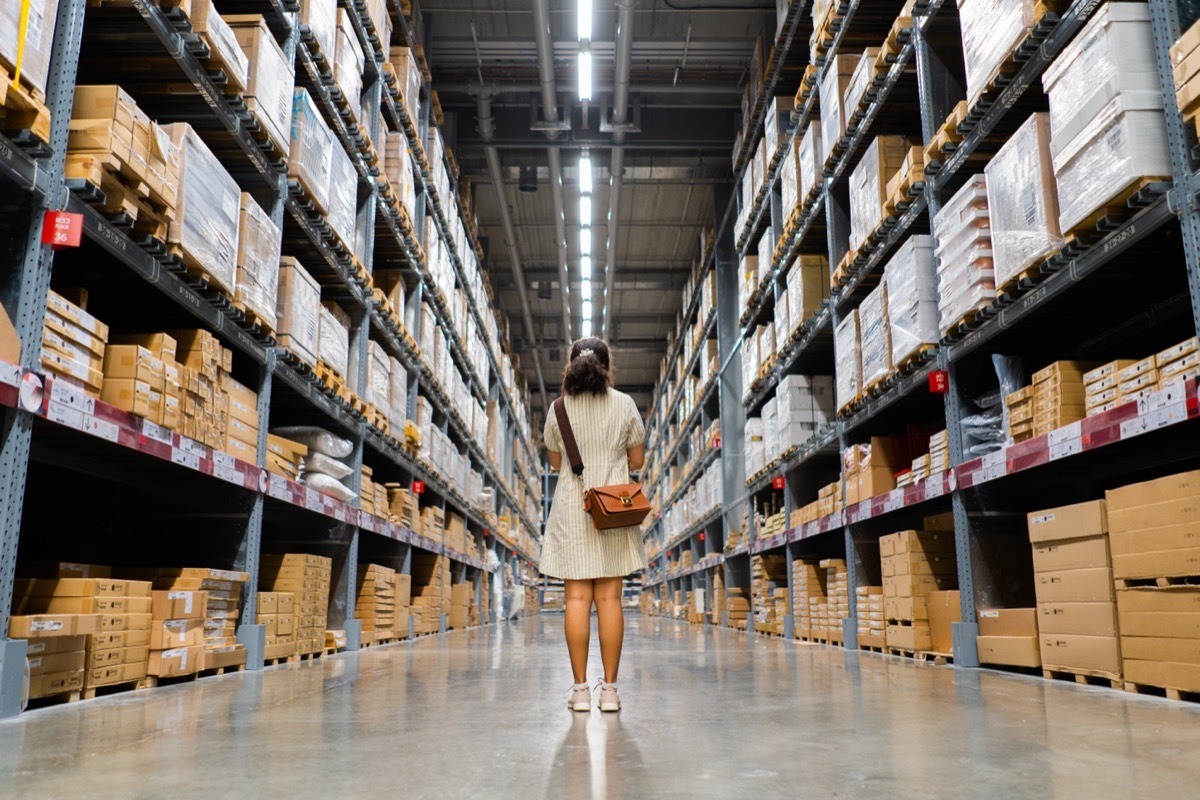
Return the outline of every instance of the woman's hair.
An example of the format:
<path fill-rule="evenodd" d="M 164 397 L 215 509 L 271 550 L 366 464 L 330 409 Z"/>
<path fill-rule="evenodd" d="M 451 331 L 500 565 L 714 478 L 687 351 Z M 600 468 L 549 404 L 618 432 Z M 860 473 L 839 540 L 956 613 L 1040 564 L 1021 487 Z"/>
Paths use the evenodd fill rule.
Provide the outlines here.
<path fill-rule="evenodd" d="M 612 384 L 612 372 L 609 347 L 603 340 L 593 337 L 585 337 L 575 342 L 570 351 L 570 357 L 563 374 L 562 391 L 564 395 L 573 395 L 585 393 L 603 395 Z"/>

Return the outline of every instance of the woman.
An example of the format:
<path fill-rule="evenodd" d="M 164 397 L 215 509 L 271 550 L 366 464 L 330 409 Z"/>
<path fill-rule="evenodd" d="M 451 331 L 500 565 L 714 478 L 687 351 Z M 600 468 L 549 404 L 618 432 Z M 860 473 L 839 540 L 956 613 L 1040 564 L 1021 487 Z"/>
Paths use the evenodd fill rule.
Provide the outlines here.
<path fill-rule="evenodd" d="M 567 706 L 574 711 L 591 711 L 591 699 L 586 676 L 592 606 L 597 610 L 604 677 L 598 684 L 601 712 L 620 711 L 617 683 L 624 631 L 621 601 L 623 577 L 646 568 L 646 556 L 639 526 L 598 531 L 583 506 L 583 491 L 591 487 L 629 483 L 629 473 L 643 467 L 645 427 L 633 399 L 612 388 L 612 370 L 609 346 L 599 338 L 586 337 L 573 344 L 561 387 L 567 413 L 585 471 L 579 478 L 569 468 L 562 470 L 565 448 L 555 412 L 549 409 L 543 437 L 551 469 L 560 474 L 543 541 L 541 572 L 565 581 L 566 601 L 565 631 L 574 680 Z"/>

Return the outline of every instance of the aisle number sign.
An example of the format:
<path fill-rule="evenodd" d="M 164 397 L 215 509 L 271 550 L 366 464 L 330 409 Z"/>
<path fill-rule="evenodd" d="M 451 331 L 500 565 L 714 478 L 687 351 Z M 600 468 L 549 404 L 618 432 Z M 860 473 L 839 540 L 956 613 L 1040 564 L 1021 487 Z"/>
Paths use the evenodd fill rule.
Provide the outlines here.
<path fill-rule="evenodd" d="M 81 214 L 53 211 L 46 211 L 44 218 L 41 244 L 49 244 L 53 250 L 80 247 L 83 225 L 83 218 Z"/>

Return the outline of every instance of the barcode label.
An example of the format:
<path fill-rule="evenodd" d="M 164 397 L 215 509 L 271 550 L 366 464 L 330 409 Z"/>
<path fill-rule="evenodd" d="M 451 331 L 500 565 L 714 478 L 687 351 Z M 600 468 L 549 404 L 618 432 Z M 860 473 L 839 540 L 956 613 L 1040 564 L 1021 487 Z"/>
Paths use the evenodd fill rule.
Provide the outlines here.
<path fill-rule="evenodd" d="M 87 414 L 95 414 L 95 400 L 62 380 L 50 380 L 50 400 L 62 405 L 77 409 Z"/>
<path fill-rule="evenodd" d="M 943 475 L 939 474 L 925 479 L 925 497 L 927 500 L 937 498 L 944 495 L 945 484 Z"/>
<path fill-rule="evenodd" d="M 213 453 L 214 476 L 222 480 L 232 483 L 243 484 L 243 480 L 235 465 L 235 459 L 231 456 L 225 453 L 214 450 Z"/>
<path fill-rule="evenodd" d="M 170 431 L 148 420 L 143 420 L 142 427 L 142 435 L 146 438 L 169 446 L 173 446 L 173 435 Z"/>
<path fill-rule="evenodd" d="M 291 496 L 287 480 L 281 476 L 272 473 L 270 474 L 268 492 L 271 497 L 283 500 L 290 500 Z"/>
<path fill-rule="evenodd" d="M 200 464 L 200 460 L 198 456 L 183 449 L 172 447 L 172 462 L 178 465 L 186 467 L 195 470 L 199 470 Z"/>
<path fill-rule="evenodd" d="M 48 404 L 47 411 L 47 419 L 58 424 L 80 431 L 84 431 L 83 413 L 77 409 L 71 408 L 57 402 L 52 401 Z"/>

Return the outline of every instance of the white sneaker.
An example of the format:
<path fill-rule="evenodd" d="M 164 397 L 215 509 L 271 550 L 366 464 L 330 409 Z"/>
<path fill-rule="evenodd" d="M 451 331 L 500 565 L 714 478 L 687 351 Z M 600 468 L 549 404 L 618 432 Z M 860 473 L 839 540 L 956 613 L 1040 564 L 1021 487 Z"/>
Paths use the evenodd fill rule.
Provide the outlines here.
<path fill-rule="evenodd" d="M 567 706 L 569 710 L 576 712 L 591 712 L 591 694 L 586 683 L 572 686 L 569 692 Z"/>
<path fill-rule="evenodd" d="M 599 705 L 601 712 L 619 712 L 621 709 L 620 699 L 616 685 L 607 683 L 602 680 L 597 683 L 596 689 L 600 691 L 600 698 Z"/>

